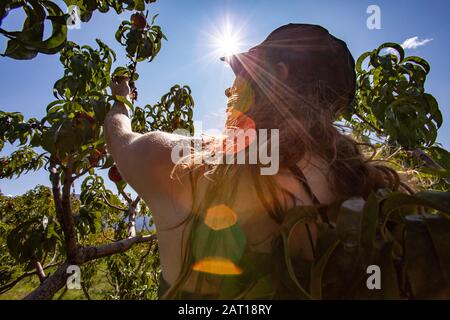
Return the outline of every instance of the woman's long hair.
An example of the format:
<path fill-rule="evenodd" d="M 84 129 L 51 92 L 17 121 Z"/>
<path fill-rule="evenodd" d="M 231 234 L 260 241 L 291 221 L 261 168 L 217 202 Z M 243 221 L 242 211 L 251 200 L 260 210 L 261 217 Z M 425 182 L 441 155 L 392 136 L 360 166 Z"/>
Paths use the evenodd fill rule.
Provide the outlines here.
<path fill-rule="evenodd" d="M 327 181 L 330 189 L 338 201 L 357 196 L 367 198 L 370 193 L 380 188 L 399 190 L 400 180 L 395 170 L 376 161 L 364 154 L 362 148 L 365 144 L 358 143 L 349 135 L 338 129 L 335 122 L 338 117 L 352 102 L 355 89 L 355 79 L 350 77 L 339 79 L 331 68 L 329 81 L 320 80 L 310 81 L 302 76 L 301 64 L 293 63 L 283 50 L 266 55 L 264 64 L 253 61 L 243 61 L 247 71 L 246 84 L 248 91 L 245 97 L 234 97 L 231 89 L 230 100 L 245 100 L 246 105 L 243 111 L 240 106 L 238 112 L 241 116 L 229 118 L 227 122 L 228 129 L 239 128 L 243 117 L 250 120 L 255 129 L 279 129 L 279 145 L 280 167 L 288 168 L 311 155 L 319 158 L 325 163 L 328 170 Z M 174 175 L 189 174 L 193 188 L 193 207 L 191 213 L 185 221 L 185 244 L 182 269 L 177 280 L 165 294 L 163 298 L 174 298 L 192 273 L 193 260 L 192 249 L 192 229 L 203 221 L 207 209 L 217 204 L 224 203 L 231 207 L 235 201 L 236 185 L 243 184 L 255 190 L 260 202 L 276 223 L 282 223 L 283 211 L 287 210 L 287 200 L 279 196 L 278 190 L 283 190 L 277 185 L 273 176 L 264 176 L 259 174 L 259 165 L 244 165 L 199 163 L 198 159 L 219 152 L 228 153 L 222 148 L 225 137 L 210 140 L 204 147 L 201 152 L 197 151 L 181 161 L 174 169 Z M 281 61 L 286 62 L 290 75 L 286 82 L 279 81 L 270 70 L 270 67 Z M 204 190 L 199 194 L 197 185 L 200 175 L 206 176 Z M 242 179 L 244 172 L 250 173 L 251 179 Z M 204 277 L 199 275 L 197 283 L 201 282 Z M 354 63 L 352 59 L 349 66 L 354 69 Z M 231 103 L 230 109 L 237 107 Z"/>

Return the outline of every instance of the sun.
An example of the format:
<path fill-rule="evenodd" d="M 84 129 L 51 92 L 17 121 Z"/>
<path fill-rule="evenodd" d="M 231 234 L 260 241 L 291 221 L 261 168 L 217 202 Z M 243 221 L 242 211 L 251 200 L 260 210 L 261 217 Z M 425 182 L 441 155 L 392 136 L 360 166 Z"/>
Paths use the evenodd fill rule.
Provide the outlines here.
<path fill-rule="evenodd" d="M 228 33 L 226 33 L 217 38 L 216 41 L 217 48 L 221 56 L 228 57 L 239 52 L 240 46 L 240 41 L 238 37 L 234 34 Z"/>
<path fill-rule="evenodd" d="M 233 25 L 230 20 L 227 19 L 220 27 L 216 28 L 215 32 L 211 35 L 215 53 L 220 57 L 228 57 L 241 51 L 244 44 L 243 41 L 243 34 L 241 28 L 233 28 Z"/>

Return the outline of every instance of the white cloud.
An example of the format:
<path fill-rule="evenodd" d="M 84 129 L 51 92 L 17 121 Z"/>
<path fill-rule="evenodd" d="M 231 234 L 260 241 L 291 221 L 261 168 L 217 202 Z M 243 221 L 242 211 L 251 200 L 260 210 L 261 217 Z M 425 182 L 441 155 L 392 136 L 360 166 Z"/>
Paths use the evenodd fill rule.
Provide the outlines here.
<path fill-rule="evenodd" d="M 421 40 L 417 37 L 419 36 L 415 36 L 405 40 L 400 46 L 404 49 L 415 49 L 420 46 L 422 46 L 433 40 L 434 39 L 425 39 Z M 398 52 L 397 51 L 391 48 L 386 48 L 382 49 L 381 54 L 395 54 Z"/>
<path fill-rule="evenodd" d="M 417 35 L 413 37 L 409 38 L 404 41 L 401 46 L 405 49 L 415 49 L 420 46 L 422 46 L 433 40 L 434 39 L 424 39 L 420 40 Z"/>

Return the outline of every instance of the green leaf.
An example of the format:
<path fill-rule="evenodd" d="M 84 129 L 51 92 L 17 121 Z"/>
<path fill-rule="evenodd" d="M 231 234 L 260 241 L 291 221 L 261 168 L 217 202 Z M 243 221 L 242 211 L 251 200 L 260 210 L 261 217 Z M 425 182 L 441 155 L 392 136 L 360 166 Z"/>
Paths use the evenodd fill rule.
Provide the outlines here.
<path fill-rule="evenodd" d="M 430 174 L 441 178 L 450 179 L 450 170 L 441 169 L 427 168 L 420 168 L 420 172 L 427 174 Z"/>
<path fill-rule="evenodd" d="M 115 95 L 114 97 L 113 95 L 113 100 L 115 100 L 124 104 L 128 107 L 133 110 L 134 108 L 133 104 L 125 97 L 123 96 Z"/>
<path fill-rule="evenodd" d="M 388 242 L 382 245 L 379 255 L 379 264 L 381 272 L 381 292 L 379 292 L 381 295 L 380 299 L 399 299 L 400 297 L 399 281 L 393 259 L 393 252 L 392 254 L 393 246 L 393 242 Z M 376 294 L 380 290 L 378 290 L 374 290 Z"/>
<path fill-rule="evenodd" d="M 32 59 L 37 56 L 38 52 L 35 50 L 29 49 L 16 40 L 12 39 L 7 42 L 7 47 L 5 51 L 4 55 L 14 59 L 21 60 L 27 60 Z"/>
<path fill-rule="evenodd" d="M 49 38 L 42 42 L 33 42 L 32 45 L 36 46 L 39 52 L 49 54 L 53 54 L 59 52 L 64 46 L 66 41 L 67 35 L 67 27 L 63 18 L 64 14 L 58 6 L 52 2 L 44 0 L 42 3 L 46 8 L 49 14 L 47 19 L 51 20 L 52 28 L 52 33 Z"/>
<path fill-rule="evenodd" d="M 439 219 L 439 217 L 413 215 L 405 218 L 406 223 L 405 240 L 405 263 L 407 280 L 411 289 L 414 299 L 432 298 L 436 292 L 446 286 L 445 275 L 442 271 L 441 262 L 445 262 L 439 260 L 437 252 L 430 234 L 430 224 L 425 222 L 425 220 L 432 219 Z M 445 233 L 448 233 L 448 221 Z M 444 257 L 448 256 L 448 252 L 444 252 Z M 438 230 L 431 227 L 434 232 Z M 439 221 L 438 224 L 443 222 Z"/>
<path fill-rule="evenodd" d="M 410 208 L 409 214 L 415 214 L 417 211 L 417 206 L 422 206 L 440 211 L 443 214 L 450 215 L 450 192 L 428 191 L 424 191 L 413 195 L 404 194 L 395 192 L 387 196 L 382 202 L 382 211 L 384 218 L 382 229 L 384 228 L 391 214 L 400 209 L 406 207 Z"/>
<path fill-rule="evenodd" d="M 360 228 L 361 236 L 360 235 L 361 242 L 361 246 L 364 251 L 367 255 L 370 255 L 373 249 L 375 241 L 377 227 L 378 221 L 378 214 L 379 210 L 378 201 L 376 195 L 372 192 L 369 196 L 363 210 L 362 214 L 361 229 Z"/>
<path fill-rule="evenodd" d="M 310 285 L 310 289 L 311 295 L 314 299 L 322 299 L 322 280 L 324 272 L 330 258 L 340 243 L 340 241 L 335 241 L 327 250 L 314 264 L 311 271 Z"/>
<path fill-rule="evenodd" d="M 116 183 L 115 183 L 119 193 L 123 191 L 127 185 L 127 183 L 123 180 L 120 181 Z"/>
<path fill-rule="evenodd" d="M 145 5 L 144 0 L 134 0 L 135 2 L 135 10 L 138 11 L 144 11 L 145 9 Z"/>
<path fill-rule="evenodd" d="M 403 62 L 413 62 L 421 66 L 424 70 L 426 74 L 428 74 L 430 70 L 430 66 L 428 62 L 424 59 L 416 56 L 410 56 L 403 59 L 402 63 Z"/>
<path fill-rule="evenodd" d="M 288 275 L 291 281 L 295 284 L 297 293 L 299 299 L 311 299 L 312 297 L 303 287 L 298 280 L 293 267 L 291 258 L 290 249 L 288 238 L 288 236 L 283 231 L 282 235 L 284 252 L 285 265 L 287 269 Z"/>
<path fill-rule="evenodd" d="M 404 50 L 399 44 L 391 42 L 387 42 L 379 46 L 379 47 L 377 50 L 377 56 L 381 50 L 385 48 L 395 49 L 394 50 L 398 53 L 400 58 L 399 61 L 400 62 L 404 60 Z"/>
<path fill-rule="evenodd" d="M 122 67 L 118 67 L 113 71 L 112 76 L 115 77 L 129 76 L 129 72 L 128 68 Z"/>
<path fill-rule="evenodd" d="M 434 147 L 427 148 L 427 150 L 430 154 L 433 159 L 434 160 L 443 167 L 448 170 L 450 170 L 450 152 L 438 146 L 432 146 Z"/>
<path fill-rule="evenodd" d="M 450 224 L 450 220 L 435 217 L 428 219 L 423 219 L 429 232 L 439 263 L 445 282 L 450 286 Z"/>
<path fill-rule="evenodd" d="M 450 192 L 444 192 L 432 190 L 425 190 L 427 191 L 422 191 L 415 194 L 415 197 L 425 200 L 427 202 L 422 202 L 421 204 L 425 206 L 428 206 L 437 210 L 439 210 L 448 214 L 450 214 Z"/>
<path fill-rule="evenodd" d="M 67 101 L 63 100 L 58 100 L 51 102 L 47 107 L 47 111 L 48 113 L 55 112 L 59 111 L 62 107 L 62 105 Z"/>

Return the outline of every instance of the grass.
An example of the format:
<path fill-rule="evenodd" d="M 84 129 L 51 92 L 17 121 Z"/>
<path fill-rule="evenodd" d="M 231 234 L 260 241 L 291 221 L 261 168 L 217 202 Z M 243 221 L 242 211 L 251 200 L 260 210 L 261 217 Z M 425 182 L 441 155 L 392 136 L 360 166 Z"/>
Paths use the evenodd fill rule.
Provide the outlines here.
<path fill-rule="evenodd" d="M 28 294 L 38 287 L 39 283 L 39 278 L 35 275 L 22 279 L 19 283 L 18 283 L 10 290 L 0 296 L 0 300 L 19 300 L 24 298 Z M 95 274 L 93 278 L 93 286 L 89 290 L 89 294 L 92 300 L 101 300 L 107 298 L 107 293 L 111 291 L 111 287 L 106 278 L 106 275 L 101 271 L 103 266 L 100 266 Z M 53 299 L 70 300 L 85 300 L 87 299 L 82 290 L 72 289 L 67 291 L 64 287 L 54 295 Z"/>

